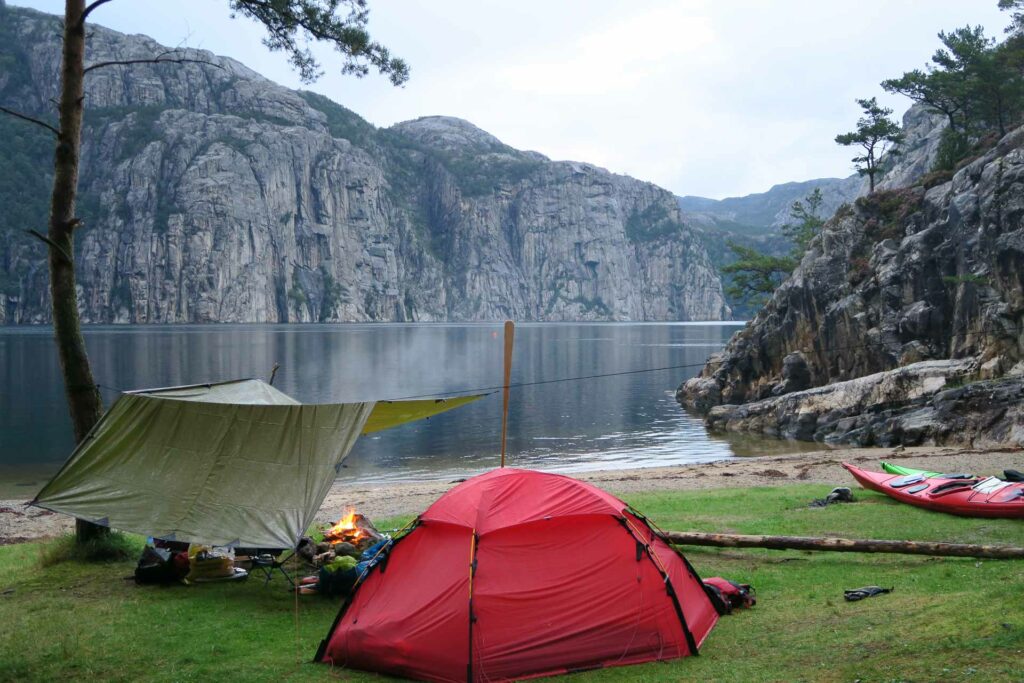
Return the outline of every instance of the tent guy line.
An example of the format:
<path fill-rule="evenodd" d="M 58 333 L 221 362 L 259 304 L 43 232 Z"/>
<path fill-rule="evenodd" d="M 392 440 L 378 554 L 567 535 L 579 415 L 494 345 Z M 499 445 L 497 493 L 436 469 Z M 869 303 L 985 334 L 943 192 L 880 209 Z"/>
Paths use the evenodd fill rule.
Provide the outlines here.
<path fill-rule="evenodd" d="M 672 365 L 569 377 L 507 384 L 508 388 L 521 388 L 551 384 L 604 378 L 673 370 L 701 368 L 724 361 L 709 358 L 702 362 Z M 482 387 L 433 392 L 389 398 L 377 399 L 378 402 L 391 402 L 418 399 L 441 398 L 452 396 L 483 393 L 488 394 L 504 389 L 506 385 L 498 384 Z M 865 342 L 860 344 L 820 349 L 821 353 L 832 353 L 842 351 L 886 346 L 886 342 Z M 98 388 L 123 394 L 131 392 L 108 384 L 96 384 Z M 792 352 L 810 353 L 811 349 L 799 349 Z"/>
<path fill-rule="evenodd" d="M 672 365 L 578 376 L 507 384 L 508 388 L 520 388 L 559 383 L 655 372 L 684 369 L 702 368 L 714 364 L 719 364 L 725 361 L 709 358 L 702 362 Z M 493 392 L 498 390 L 505 389 L 505 384 L 477 388 L 443 391 L 385 399 L 391 401 L 396 401 L 477 393 Z M 849 350 L 883 346 L 887 346 L 884 342 L 867 342 L 860 344 L 821 349 L 821 353 L 830 353 Z M 810 353 L 809 349 L 798 349 L 793 352 Z"/>

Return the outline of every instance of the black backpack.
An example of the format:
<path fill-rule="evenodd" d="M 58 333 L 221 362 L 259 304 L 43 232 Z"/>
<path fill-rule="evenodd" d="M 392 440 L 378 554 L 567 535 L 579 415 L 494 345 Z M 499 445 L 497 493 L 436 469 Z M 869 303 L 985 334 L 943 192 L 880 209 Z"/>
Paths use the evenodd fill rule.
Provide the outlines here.
<path fill-rule="evenodd" d="M 745 584 L 741 584 L 719 577 L 712 577 L 703 581 L 704 588 L 719 615 L 727 615 L 737 608 L 749 608 L 756 604 L 755 592 L 752 586 Z"/>
<path fill-rule="evenodd" d="M 169 584 L 178 582 L 185 576 L 180 567 L 174 560 L 175 553 L 166 549 L 147 546 L 142 553 L 134 573 L 134 579 L 137 584 Z"/>

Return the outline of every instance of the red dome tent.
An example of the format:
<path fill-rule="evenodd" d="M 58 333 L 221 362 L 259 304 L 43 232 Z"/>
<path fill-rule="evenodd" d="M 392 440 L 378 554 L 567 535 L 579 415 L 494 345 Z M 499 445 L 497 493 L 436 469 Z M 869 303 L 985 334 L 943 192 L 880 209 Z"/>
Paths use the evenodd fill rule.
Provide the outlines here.
<path fill-rule="evenodd" d="M 388 557 L 368 572 L 341 610 L 316 656 L 318 662 L 430 681 L 499 681 L 694 655 L 718 617 L 693 567 L 655 534 L 645 520 L 618 499 L 590 485 L 568 477 L 516 469 L 499 469 L 469 480 L 445 494 L 419 517 L 413 529 L 397 541 Z"/>

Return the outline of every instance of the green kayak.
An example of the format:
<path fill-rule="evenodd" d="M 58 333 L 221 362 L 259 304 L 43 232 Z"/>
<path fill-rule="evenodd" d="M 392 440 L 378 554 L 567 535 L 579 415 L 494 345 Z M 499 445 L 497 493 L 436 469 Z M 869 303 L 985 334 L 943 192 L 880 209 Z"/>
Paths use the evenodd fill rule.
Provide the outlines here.
<path fill-rule="evenodd" d="M 891 474 L 901 475 L 905 476 L 910 475 L 921 475 L 925 477 L 934 478 L 942 477 L 943 473 L 928 471 L 901 466 L 882 461 L 881 465 L 884 471 Z"/>

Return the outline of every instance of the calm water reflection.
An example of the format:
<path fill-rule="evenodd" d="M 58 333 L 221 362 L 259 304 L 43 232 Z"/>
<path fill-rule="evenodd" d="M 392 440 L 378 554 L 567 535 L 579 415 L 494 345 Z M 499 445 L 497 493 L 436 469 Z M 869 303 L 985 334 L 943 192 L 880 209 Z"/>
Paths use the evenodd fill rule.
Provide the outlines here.
<path fill-rule="evenodd" d="M 305 403 L 395 398 L 492 386 L 501 382 L 502 337 L 500 324 L 266 325 L 95 327 L 86 330 L 86 339 L 105 401 L 112 402 L 118 389 L 173 385 L 267 375 L 275 362 L 282 364 L 274 385 Z M 509 452 L 511 465 L 563 471 L 616 468 L 708 461 L 738 455 L 728 441 L 708 436 L 700 421 L 684 414 L 671 396 L 675 386 L 698 370 L 693 368 L 524 387 L 513 391 L 510 414 Z M 738 328 L 727 324 L 521 324 L 517 327 L 513 382 L 520 383 L 677 365 L 699 365 Z M 53 470 L 70 453 L 72 442 L 54 346 L 48 328 L 0 328 L 0 481 L 8 486 Z M 496 393 L 464 409 L 359 440 L 341 476 L 367 482 L 452 477 L 483 471 L 498 462 L 501 397 Z M 745 449 L 759 451 L 778 444 L 747 441 Z"/>

